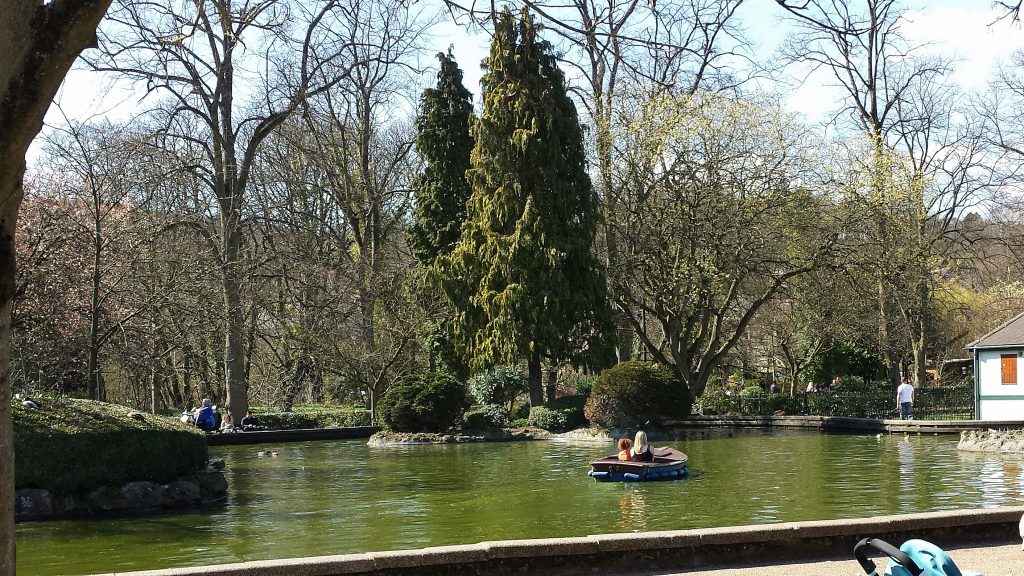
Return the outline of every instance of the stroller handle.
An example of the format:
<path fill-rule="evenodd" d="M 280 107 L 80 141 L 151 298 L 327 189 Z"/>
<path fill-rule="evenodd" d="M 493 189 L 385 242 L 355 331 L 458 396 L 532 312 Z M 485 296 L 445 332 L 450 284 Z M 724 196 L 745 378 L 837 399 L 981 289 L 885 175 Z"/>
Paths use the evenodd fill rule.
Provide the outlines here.
<path fill-rule="evenodd" d="M 854 553 L 855 557 L 868 576 L 873 576 L 877 574 L 877 569 L 875 563 L 868 558 L 868 549 L 872 548 L 884 554 L 895 561 L 910 572 L 914 576 L 919 576 L 923 573 L 923 569 L 918 566 L 909 556 L 894 546 L 884 541 L 871 538 L 864 538 L 857 543 L 854 548 Z"/>

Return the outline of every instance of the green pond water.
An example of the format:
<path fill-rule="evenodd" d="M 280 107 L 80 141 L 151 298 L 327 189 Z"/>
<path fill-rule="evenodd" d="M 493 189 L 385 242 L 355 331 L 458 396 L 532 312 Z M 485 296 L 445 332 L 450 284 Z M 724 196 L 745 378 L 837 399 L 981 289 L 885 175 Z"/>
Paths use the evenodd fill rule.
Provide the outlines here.
<path fill-rule="evenodd" d="M 955 436 L 882 436 L 830 435 L 802 432 L 708 430 L 654 445 L 672 444 L 690 455 L 691 479 L 634 484 L 598 483 L 587 477 L 588 460 L 614 452 L 611 444 L 528 442 L 371 448 L 361 440 L 211 448 L 211 455 L 225 458 L 230 497 L 224 506 L 181 514 L 100 520 L 21 523 L 17 530 L 17 569 L 20 576 L 99 573 L 456 544 L 495 540 L 696 528 L 1012 505 L 1024 503 L 1024 458 L 957 453 Z M 256 457 L 259 450 L 277 450 L 278 457 Z"/>

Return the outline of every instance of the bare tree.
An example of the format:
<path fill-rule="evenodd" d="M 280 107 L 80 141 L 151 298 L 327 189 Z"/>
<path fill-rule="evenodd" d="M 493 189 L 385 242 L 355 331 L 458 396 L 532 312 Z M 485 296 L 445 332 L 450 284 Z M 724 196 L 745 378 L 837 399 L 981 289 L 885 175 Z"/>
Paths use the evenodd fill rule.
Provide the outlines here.
<path fill-rule="evenodd" d="M 874 290 L 878 303 L 878 343 L 891 379 L 896 381 L 906 349 L 911 352 L 915 382 L 924 382 L 928 343 L 927 328 L 931 291 L 934 284 L 933 256 L 942 254 L 958 233 L 956 228 L 965 210 L 978 204 L 983 184 L 976 181 L 976 168 L 981 157 L 975 129 L 957 122 L 957 94 L 942 83 L 952 68 L 949 61 L 923 53 L 923 47 L 912 45 L 900 34 L 905 15 L 897 0 L 866 0 L 854 3 L 776 1 L 789 12 L 796 29 L 783 52 L 788 61 L 828 73 L 846 96 L 834 119 L 839 125 L 847 121 L 869 142 L 851 155 L 851 166 L 866 154 L 869 163 L 859 165 L 861 183 L 848 187 L 868 235 L 862 247 L 864 269 L 875 276 Z"/>
<path fill-rule="evenodd" d="M 829 195 L 822 188 L 820 157 L 813 151 L 813 138 L 770 104 L 698 93 L 692 96 L 661 97 L 639 106 L 634 121 L 625 127 L 624 148 L 618 152 L 625 178 L 618 185 L 632 192 L 613 222 L 629 231 L 630 242 L 623 245 L 628 279 L 616 304 L 628 315 L 646 349 L 658 361 L 672 367 L 695 398 L 702 394 L 712 373 L 737 345 L 759 310 L 793 280 L 830 262 L 841 231 L 828 214 Z M 645 327 L 651 321 L 658 324 L 656 331 Z"/>
<path fill-rule="evenodd" d="M 310 96 L 326 91 L 348 72 L 341 67 L 328 68 L 347 41 L 331 32 L 334 16 L 345 12 L 336 0 L 326 0 L 307 10 L 301 4 L 282 1 L 166 0 L 142 4 L 125 0 L 117 3 L 101 37 L 102 57 L 89 59 L 95 70 L 115 72 L 169 98 L 163 137 L 191 148 L 196 155 L 190 161 L 213 196 L 218 224 L 215 254 L 220 266 L 225 320 L 225 370 L 227 403 L 236 422 L 242 418 L 248 407 L 245 361 L 246 324 L 242 293 L 245 276 L 243 265 L 243 217 L 254 160 L 263 141 Z M 250 98 L 240 97 L 248 90 L 254 91 Z"/>

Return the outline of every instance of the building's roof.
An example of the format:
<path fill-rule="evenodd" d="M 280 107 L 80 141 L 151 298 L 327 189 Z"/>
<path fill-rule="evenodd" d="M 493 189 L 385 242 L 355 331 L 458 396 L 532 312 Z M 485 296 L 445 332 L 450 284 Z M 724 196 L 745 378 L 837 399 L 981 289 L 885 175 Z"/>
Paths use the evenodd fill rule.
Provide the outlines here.
<path fill-rule="evenodd" d="M 966 349 L 1000 348 L 1007 347 L 1019 347 L 1024 346 L 1024 312 L 1022 312 L 991 331 L 975 341 L 967 345 Z"/>

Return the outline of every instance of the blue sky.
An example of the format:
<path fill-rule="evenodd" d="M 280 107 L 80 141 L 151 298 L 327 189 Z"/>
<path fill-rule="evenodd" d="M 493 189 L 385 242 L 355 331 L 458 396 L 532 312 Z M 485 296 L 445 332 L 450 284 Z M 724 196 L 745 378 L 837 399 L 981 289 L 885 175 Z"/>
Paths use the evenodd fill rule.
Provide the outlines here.
<path fill-rule="evenodd" d="M 986 0 L 931 0 L 905 3 L 910 12 L 903 29 L 905 36 L 915 44 L 928 44 L 928 48 L 960 59 L 954 77 L 955 81 L 967 90 L 982 90 L 993 65 L 1016 49 L 1024 48 L 1024 30 L 1005 22 L 990 25 L 1000 13 Z M 83 70 L 72 70 L 57 98 L 67 115 L 73 119 L 107 116 L 118 118 L 130 117 L 139 110 L 138 95 L 127 86 L 117 84 L 111 77 Z M 488 39 L 480 34 L 473 35 L 449 22 L 444 22 L 434 32 L 434 49 L 427 57 L 433 64 L 433 53 L 453 45 L 455 56 L 466 73 L 465 84 L 478 98 L 480 73 L 478 63 L 486 54 Z M 783 13 L 774 0 L 748 0 L 738 13 L 758 51 L 758 56 L 768 58 L 786 35 L 788 27 L 781 19 Z M 841 96 L 831 85 L 827 73 L 819 72 L 808 76 L 798 88 L 787 92 L 786 102 L 789 109 L 803 114 L 812 122 L 824 121 Z M 57 124 L 62 123 L 61 115 L 52 109 L 46 122 Z M 793 69 L 794 75 L 805 75 Z"/>

